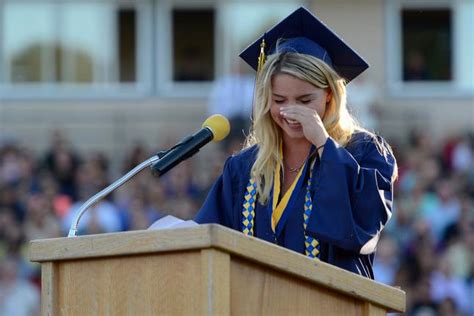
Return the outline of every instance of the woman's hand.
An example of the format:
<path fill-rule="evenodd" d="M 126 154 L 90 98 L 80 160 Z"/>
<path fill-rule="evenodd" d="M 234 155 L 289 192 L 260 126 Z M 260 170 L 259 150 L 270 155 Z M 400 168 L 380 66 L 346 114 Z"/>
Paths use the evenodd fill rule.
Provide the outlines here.
<path fill-rule="evenodd" d="M 280 108 L 280 113 L 285 119 L 294 120 L 298 122 L 302 127 L 303 133 L 306 139 L 317 147 L 319 147 L 325 144 L 329 136 L 319 115 L 316 110 L 305 106 L 297 105 L 291 105 Z"/>

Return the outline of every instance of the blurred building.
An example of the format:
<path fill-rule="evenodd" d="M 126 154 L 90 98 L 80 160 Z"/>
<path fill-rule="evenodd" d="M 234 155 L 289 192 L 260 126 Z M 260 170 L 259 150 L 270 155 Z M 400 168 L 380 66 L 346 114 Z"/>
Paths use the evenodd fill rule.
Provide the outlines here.
<path fill-rule="evenodd" d="M 428 128 L 437 138 L 462 130 L 474 131 L 474 0 L 315 0 L 311 1 L 189 0 L 104 0 L 100 1 L 42 0 L 0 0 L 0 138 L 15 136 L 26 145 L 39 151 L 46 149 L 52 129 L 64 129 L 74 144 L 84 150 L 102 150 L 109 154 L 121 155 L 123 147 L 138 139 L 155 146 L 169 139 L 175 140 L 198 128 L 205 117 L 209 93 L 214 80 L 230 72 L 239 52 L 259 34 L 300 5 L 307 6 L 365 57 L 372 66 L 361 82 L 354 84 L 356 93 L 368 86 L 376 92 L 370 100 L 375 103 L 379 130 L 385 135 L 404 137 L 411 127 Z"/>

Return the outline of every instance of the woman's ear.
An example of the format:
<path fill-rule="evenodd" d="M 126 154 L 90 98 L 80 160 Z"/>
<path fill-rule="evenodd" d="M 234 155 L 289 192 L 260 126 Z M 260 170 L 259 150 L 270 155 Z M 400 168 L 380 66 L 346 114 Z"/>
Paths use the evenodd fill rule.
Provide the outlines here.
<path fill-rule="evenodd" d="M 332 90 L 328 89 L 327 89 L 326 104 L 327 104 L 331 101 L 332 97 Z"/>

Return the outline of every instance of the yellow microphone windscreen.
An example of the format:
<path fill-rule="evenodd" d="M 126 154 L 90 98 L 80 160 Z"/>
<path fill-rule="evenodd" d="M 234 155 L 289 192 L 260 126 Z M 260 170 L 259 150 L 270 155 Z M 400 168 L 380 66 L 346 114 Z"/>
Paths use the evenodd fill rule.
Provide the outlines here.
<path fill-rule="evenodd" d="M 212 132 L 214 136 L 213 140 L 216 141 L 220 141 L 222 140 L 229 134 L 230 130 L 230 124 L 227 118 L 222 115 L 218 114 L 216 114 L 207 118 L 204 122 L 202 126 L 203 128 L 208 127 Z"/>

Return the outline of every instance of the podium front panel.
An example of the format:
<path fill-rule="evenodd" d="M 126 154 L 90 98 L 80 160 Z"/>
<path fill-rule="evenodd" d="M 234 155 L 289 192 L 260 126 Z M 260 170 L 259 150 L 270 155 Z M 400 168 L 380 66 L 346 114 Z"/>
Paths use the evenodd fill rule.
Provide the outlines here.
<path fill-rule="evenodd" d="M 56 303 L 60 315 L 191 315 L 195 313 L 201 299 L 195 293 L 200 293 L 201 255 L 199 251 L 170 253 L 140 256 L 108 258 L 104 259 L 66 261 L 58 263 L 56 282 L 58 287 Z"/>

